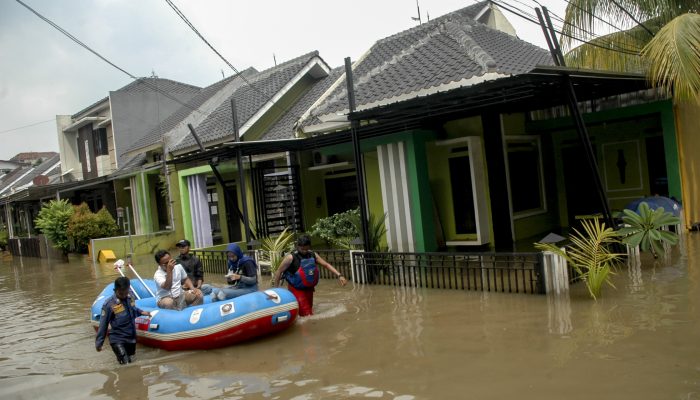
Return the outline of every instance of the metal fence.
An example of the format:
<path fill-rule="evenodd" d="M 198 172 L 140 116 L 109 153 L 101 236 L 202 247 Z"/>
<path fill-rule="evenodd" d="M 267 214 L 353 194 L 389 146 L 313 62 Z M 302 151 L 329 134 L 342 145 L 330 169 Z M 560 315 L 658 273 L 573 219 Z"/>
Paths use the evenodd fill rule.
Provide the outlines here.
<path fill-rule="evenodd" d="M 542 253 L 381 253 L 340 250 L 314 250 L 317 254 L 331 264 L 348 279 L 358 283 L 384 285 L 499 292 L 543 294 L 546 289 Z M 225 274 L 227 270 L 226 251 L 197 250 L 191 252 L 200 258 L 205 272 Z M 264 266 L 259 250 L 244 252 Z M 321 279 L 335 279 L 332 273 L 324 268 L 319 268 Z"/>
<path fill-rule="evenodd" d="M 204 274 L 220 274 L 225 275 L 228 271 L 227 256 L 225 250 L 192 250 L 190 253 L 197 256 L 202 263 Z M 245 254 L 255 259 L 255 251 L 244 251 Z"/>
<path fill-rule="evenodd" d="M 516 293 L 545 294 L 545 279 L 541 253 L 386 253 L 352 252 L 352 278 L 355 282 L 384 285 L 450 289 Z"/>

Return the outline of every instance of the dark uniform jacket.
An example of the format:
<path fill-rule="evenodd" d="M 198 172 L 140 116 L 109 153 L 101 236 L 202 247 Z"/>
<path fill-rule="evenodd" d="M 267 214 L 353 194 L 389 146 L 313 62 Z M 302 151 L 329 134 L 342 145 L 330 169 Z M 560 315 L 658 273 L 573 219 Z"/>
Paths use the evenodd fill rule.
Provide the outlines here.
<path fill-rule="evenodd" d="M 198 257 L 191 254 L 185 255 L 180 255 L 176 258 L 176 262 L 182 265 L 191 281 L 193 285 L 196 285 L 198 280 L 203 280 L 204 275 L 203 270 L 202 264 Z"/>
<path fill-rule="evenodd" d="M 129 296 L 124 303 L 114 295 L 103 304 L 100 320 L 100 323 L 96 338 L 96 347 L 102 347 L 107 333 L 108 323 L 110 327 L 109 335 L 111 344 L 124 343 L 136 343 L 136 335 L 135 318 L 141 315 L 142 310 L 135 306 L 133 299 Z"/>

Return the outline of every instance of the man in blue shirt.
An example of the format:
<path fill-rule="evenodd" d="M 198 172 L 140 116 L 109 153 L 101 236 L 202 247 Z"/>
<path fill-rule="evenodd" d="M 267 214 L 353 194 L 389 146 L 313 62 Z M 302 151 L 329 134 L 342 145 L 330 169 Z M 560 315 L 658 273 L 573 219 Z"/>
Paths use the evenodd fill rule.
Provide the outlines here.
<path fill-rule="evenodd" d="M 96 338 L 96 351 L 101 351 L 107 334 L 108 324 L 110 328 L 109 337 L 110 345 L 120 364 L 126 364 L 132 361 L 131 357 L 135 355 L 136 333 L 135 318 L 140 315 L 146 316 L 150 316 L 149 311 L 144 311 L 136 307 L 133 300 L 129 295 L 130 283 L 129 279 L 125 277 L 118 277 L 114 283 L 114 295 L 105 301 L 103 305 L 100 319 L 100 323 Z"/>

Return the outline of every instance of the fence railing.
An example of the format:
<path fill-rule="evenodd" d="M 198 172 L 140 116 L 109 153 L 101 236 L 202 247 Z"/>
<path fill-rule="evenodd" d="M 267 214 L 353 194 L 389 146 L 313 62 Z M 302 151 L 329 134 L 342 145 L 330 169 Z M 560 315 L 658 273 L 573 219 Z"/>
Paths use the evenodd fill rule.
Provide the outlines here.
<path fill-rule="evenodd" d="M 381 253 L 340 250 L 315 250 L 315 252 L 332 265 L 347 278 L 357 283 L 385 285 L 516 293 L 545 293 L 546 289 L 542 253 Z M 191 252 L 200 258 L 205 273 L 216 273 L 225 274 L 227 270 L 226 251 L 197 250 Z M 245 253 L 257 260 L 262 269 L 265 270 L 265 255 L 259 250 Z M 323 268 L 319 268 L 321 279 L 335 279 L 331 272 Z"/>
<path fill-rule="evenodd" d="M 197 256 L 202 263 L 204 274 L 220 274 L 225 275 L 228 271 L 228 265 L 226 251 L 224 250 L 192 250 L 190 253 Z M 255 251 L 244 251 L 245 254 L 255 259 Z"/>
<path fill-rule="evenodd" d="M 518 293 L 545 293 L 545 279 L 541 253 L 388 253 L 352 252 L 352 278 L 355 282 L 384 285 L 483 291 Z"/>

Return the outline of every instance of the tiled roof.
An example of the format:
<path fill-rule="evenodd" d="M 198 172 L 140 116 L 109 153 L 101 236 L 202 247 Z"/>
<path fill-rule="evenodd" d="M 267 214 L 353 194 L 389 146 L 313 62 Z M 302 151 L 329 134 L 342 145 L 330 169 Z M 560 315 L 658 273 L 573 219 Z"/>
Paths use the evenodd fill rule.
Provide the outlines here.
<path fill-rule="evenodd" d="M 294 77 L 298 74 L 311 59 L 318 56 L 318 52 L 314 51 L 283 63 L 259 73 L 247 80 L 251 85 L 246 84 L 237 89 L 232 96 L 225 100 L 197 127 L 197 131 L 203 143 L 214 141 L 232 135 L 233 127 L 230 98 L 234 97 L 237 107 L 239 125 L 242 126 Z M 190 147 L 196 144 L 191 135 L 187 135 L 178 143 L 172 146 L 171 150 L 178 150 Z"/>
<path fill-rule="evenodd" d="M 12 157 L 9 161 L 13 161 L 24 162 L 28 160 L 34 160 L 39 158 L 46 159 L 54 156 L 59 154 L 56 152 L 21 152 Z"/>
<path fill-rule="evenodd" d="M 53 175 L 60 172 L 60 168 L 57 168 L 60 162 L 60 155 L 54 152 L 54 155 L 44 161 L 36 167 L 27 167 L 19 168 L 12 172 L 12 176 L 6 175 L 2 181 L 3 187 L 2 189 L 3 195 L 11 194 L 13 189 L 22 188 L 23 186 L 31 184 L 34 178 L 40 175 Z M 8 187 L 11 183 L 12 187 Z M 20 176 L 21 178 L 17 180 Z"/>
<path fill-rule="evenodd" d="M 153 129 L 140 139 L 130 146 L 127 152 L 136 150 L 153 145 L 161 141 L 163 133 L 170 131 L 183 121 L 191 114 L 202 107 L 204 103 L 237 77 L 237 75 L 233 75 L 200 90 L 191 100 L 187 102 L 174 113 L 164 119 L 159 127 Z M 241 72 L 242 76 L 249 76 L 257 71 L 251 67 Z M 212 110 L 200 110 L 206 113 Z"/>
<path fill-rule="evenodd" d="M 131 157 L 122 157 L 126 161 L 120 164 L 120 168 L 111 175 L 122 175 L 126 174 L 130 172 L 139 170 L 141 166 L 145 164 L 147 160 L 147 154 L 144 152 L 135 155 Z"/>
<path fill-rule="evenodd" d="M 329 75 L 316 81 L 308 91 L 268 130 L 261 139 L 264 140 L 270 140 L 294 138 L 294 127 L 300 116 L 320 98 L 337 79 L 341 76 L 344 71 L 344 67 L 337 67 L 331 71 Z"/>
<path fill-rule="evenodd" d="M 357 109 L 371 108 L 379 104 L 387 104 L 431 93 L 449 85 L 465 86 L 473 84 L 481 79 L 525 73 L 538 65 L 551 65 L 550 54 L 545 50 L 474 20 L 475 16 L 490 3 L 482 2 L 445 15 L 418 26 L 380 40 L 353 66 L 353 71 Z M 317 117 L 349 110 L 344 75 L 341 80 L 319 105 L 309 112 L 311 117 L 304 120 L 303 127 L 319 121 Z M 473 78 L 473 82 L 465 81 Z"/>
<path fill-rule="evenodd" d="M 142 77 L 119 89 L 116 91 L 123 92 L 131 92 L 135 93 L 146 92 L 151 92 L 157 89 L 169 93 L 197 93 L 202 89 L 196 86 L 168 79 L 153 77 Z"/>
<path fill-rule="evenodd" d="M 134 92 L 143 92 L 154 91 L 156 86 L 158 89 L 168 93 L 196 93 L 201 89 L 195 86 L 175 81 L 169 79 L 149 77 L 142 77 L 115 91 Z M 86 112 L 103 102 L 107 101 L 110 97 L 105 97 L 79 111 L 71 116 L 71 118 L 76 119 Z"/>

